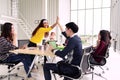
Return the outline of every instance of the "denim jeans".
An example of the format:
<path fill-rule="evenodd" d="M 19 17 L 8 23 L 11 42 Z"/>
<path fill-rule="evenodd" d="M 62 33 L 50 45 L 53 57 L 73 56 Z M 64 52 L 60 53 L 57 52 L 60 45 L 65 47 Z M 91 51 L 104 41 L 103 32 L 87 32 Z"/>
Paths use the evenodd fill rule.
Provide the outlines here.
<path fill-rule="evenodd" d="M 24 64 L 24 68 L 26 73 L 27 74 L 29 70 L 29 68 L 32 62 L 32 59 L 30 58 L 31 56 L 30 55 L 22 54 L 11 54 L 7 59 L 2 62 L 22 62 Z M 31 74 L 29 74 L 28 77 L 31 77 Z"/>

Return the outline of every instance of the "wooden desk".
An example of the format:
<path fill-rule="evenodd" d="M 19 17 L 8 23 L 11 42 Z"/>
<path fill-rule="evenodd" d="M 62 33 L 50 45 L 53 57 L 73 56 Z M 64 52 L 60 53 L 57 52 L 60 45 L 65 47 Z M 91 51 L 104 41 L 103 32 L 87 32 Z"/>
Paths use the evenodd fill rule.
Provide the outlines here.
<path fill-rule="evenodd" d="M 32 48 L 34 47 L 28 47 L 30 48 L 23 49 L 19 49 L 8 51 L 10 52 L 18 54 L 26 54 L 35 55 L 35 57 L 31 65 L 27 74 L 27 78 L 28 76 L 31 71 L 36 59 L 38 55 L 42 56 L 46 56 L 55 57 L 55 56 L 51 51 L 47 50 L 39 50 L 39 48 L 34 48 L 36 47 Z"/>
<path fill-rule="evenodd" d="M 18 54 L 20 53 L 23 54 L 29 54 L 34 55 L 47 56 L 54 57 L 55 56 L 51 51 L 47 50 L 40 50 L 37 48 L 28 48 L 24 49 L 19 49 L 8 51 L 10 52 Z"/>

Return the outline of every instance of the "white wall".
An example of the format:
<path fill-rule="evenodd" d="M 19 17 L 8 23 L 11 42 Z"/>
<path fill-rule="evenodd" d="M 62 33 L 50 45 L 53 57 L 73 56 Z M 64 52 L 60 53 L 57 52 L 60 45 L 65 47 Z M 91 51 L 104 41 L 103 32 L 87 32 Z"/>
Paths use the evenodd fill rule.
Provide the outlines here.
<path fill-rule="evenodd" d="M 0 23 L 3 23 L 7 20 L 4 20 L 3 15 L 6 16 L 11 16 L 11 3 L 10 5 L 11 1 L 9 0 L 0 0 Z"/>
<path fill-rule="evenodd" d="M 112 0 L 111 9 L 111 28 L 112 38 L 116 40 L 117 42 L 117 46 L 116 46 L 119 51 L 120 49 L 120 0 Z M 114 46 L 114 45 L 113 44 L 113 46 Z"/>
<path fill-rule="evenodd" d="M 10 16 L 11 14 L 11 3 L 10 5 L 11 1 L 9 0 L 0 0 L 0 17 L 2 15 L 6 15 Z"/>
<path fill-rule="evenodd" d="M 35 1 L 31 0 L 24 0 L 26 1 L 20 0 L 21 1 L 20 4 L 21 2 L 20 7 L 21 5 L 20 10 L 20 12 L 24 14 L 25 17 L 28 21 L 32 27 L 35 27 L 39 24 L 36 24 L 32 23 L 36 20 L 40 20 L 44 18 L 47 18 L 49 22 L 50 25 L 54 24 L 58 15 L 60 18 L 61 25 L 63 25 L 63 26 L 70 21 L 70 0 L 33 0 Z M 61 40 L 60 39 L 61 32 L 58 28 L 57 26 L 53 31 L 55 31 L 57 36 L 57 40 Z M 46 3 L 47 1 L 47 5 Z M 47 6 L 47 10 L 46 8 Z"/>
<path fill-rule="evenodd" d="M 35 20 L 41 20 L 43 18 L 47 18 L 49 22 L 50 25 L 54 24 L 56 20 L 57 15 L 58 16 L 60 17 L 60 21 L 63 26 L 70 21 L 70 0 L 18 0 L 20 1 L 19 3 L 20 9 L 19 7 L 20 11 L 19 9 L 19 14 L 21 14 L 25 17 L 27 21 L 33 28 L 33 29 L 39 24 L 35 24 Z M 61 32 L 60 31 L 58 28 L 55 28 L 54 30 L 56 33 L 57 36 L 58 34 L 57 39 L 59 40 Z M 47 1 L 47 6 L 46 6 L 45 2 Z M 45 10 L 46 8 L 47 7 L 47 10 Z M 47 17 L 46 15 L 47 13 Z"/>
<path fill-rule="evenodd" d="M 42 19 L 44 15 L 42 14 L 44 14 L 44 10 L 42 10 L 44 7 L 44 0 L 19 0 L 18 4 L 19 8 L 18 12 L 19 18 L 23 20 L 25 23 L 26 25 L 27 23 L 27 26 L 31 27 L 32 31 L 30 32 L 32 33 L 32 32 L 37 26 L 41 19 Z M 25 35 L 24 31 L 22 34 L 21 32 L 22 30 L 23 32 L 22 27 L 20 27 L 18 28 L 19 32 L 18 30 L 19 34 L 18 32 L 19 36 L 19 39 L 27 39 L 29 38 Z M 38 23 L 36 23 L 37 21 Z"/>
<path fill-rule="evenodd" d="M 12 14 L 11 9 L 12 9 L 11 6 L 11 0 L 0 0 L 0 24 L 4 24 L 6 22 L 11 22 L 14 26 L 16 29 L 17 31 L 17 26 L 16 22 L 17 22 L 16 18 L 11 17 Z"/>
<path fill-rule="evenodd" d="M 22 15 L 22 18 L 26 18 L 24 19 L 29 23 L 27 24 L 31 24 L 29 25 L 34 28 L 35 27 L 39 24 L 35 24 L 35 20 L 41 20 L 42 16 L 42 7 L 43 9 L 42 4 L 43 6 L 42 1 L 44 0 L 19 0 L 19 14 L 20 18 Z"/>

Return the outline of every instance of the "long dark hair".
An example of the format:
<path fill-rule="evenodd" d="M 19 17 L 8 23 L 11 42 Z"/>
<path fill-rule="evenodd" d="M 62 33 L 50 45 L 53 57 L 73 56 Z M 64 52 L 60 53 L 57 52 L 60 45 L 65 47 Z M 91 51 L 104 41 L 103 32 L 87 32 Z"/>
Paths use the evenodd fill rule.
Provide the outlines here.
<path fill-rule="evenodd" d="M 32 36 L 34 36 L 39 28 L 44 27 L 44 23 L 42 23 L 48 19 L 42 19 L 38 26 L 36 27 L 32 34 Z"/>
<path fill-rule="evenodd" d="M 12 25 L 14 24 L 7 22 L 3 24 L 2 27 L 1 37 L 5 37 L 7 39 L 11 41 L 13 41 L 13 37 L 11 32 L 12 30 Z"/>
<path fill-rule="evenodd" d="M 100 31 L 101 41 L 107 42 L 105 43 L 109 44 L 110 43 L 111 37 L 110 32 L 106 30 L 102 30 Z"/>

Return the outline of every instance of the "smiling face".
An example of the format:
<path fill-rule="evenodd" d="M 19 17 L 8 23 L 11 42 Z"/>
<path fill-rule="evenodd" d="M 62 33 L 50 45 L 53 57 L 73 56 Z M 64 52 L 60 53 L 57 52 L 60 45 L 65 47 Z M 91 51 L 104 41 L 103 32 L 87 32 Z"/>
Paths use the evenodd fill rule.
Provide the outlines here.
<path fill-rule="evenodd" d="M 43 25 L 46 29 L 48 26 L 48 21 L 46 20 L 43 21 Z"/>

